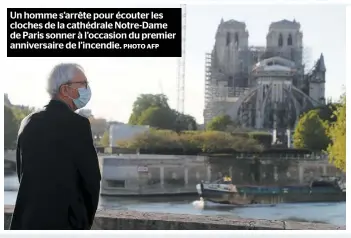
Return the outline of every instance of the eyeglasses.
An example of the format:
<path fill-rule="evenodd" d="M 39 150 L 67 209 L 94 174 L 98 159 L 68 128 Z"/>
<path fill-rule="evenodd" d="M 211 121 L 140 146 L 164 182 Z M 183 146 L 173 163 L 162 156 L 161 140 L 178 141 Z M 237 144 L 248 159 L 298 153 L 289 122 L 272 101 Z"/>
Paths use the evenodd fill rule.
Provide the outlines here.
<path fill-rule="evenodd" d="M 89 82 L 87 81 L 78 81 L 76 82 L 70 82 L 66 83 L 66 85 L 79 84 L 84 85 L 85 88 L 87 88 L 89 84 Z"/>

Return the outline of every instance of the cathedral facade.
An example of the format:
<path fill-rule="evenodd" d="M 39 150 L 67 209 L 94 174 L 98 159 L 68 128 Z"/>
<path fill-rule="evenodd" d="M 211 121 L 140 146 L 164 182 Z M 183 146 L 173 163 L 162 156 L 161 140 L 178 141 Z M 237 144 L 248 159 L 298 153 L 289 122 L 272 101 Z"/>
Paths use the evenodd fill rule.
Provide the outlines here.
<path fill-rule="evenodd" d="M 245 23 L 232 20 L 226 21 L 222 19 L 215 36 L 215 44 L 211 53 L 206 54 L 205 91 L 205 99 L 204 120 L 206 125 L 213 117 L 225 114 L 229 116 L 243 127 L 264 130 L 293 130 L 301 113 L 325 103 L 325 67 L 323 53 L 312 68 L 307 72 L 303 61 L 304 49 L 300 22 L 284 20 L 271 23 L 266 38 L 266 46 L 262 47 L 249 46 L 249 35 Z"/>

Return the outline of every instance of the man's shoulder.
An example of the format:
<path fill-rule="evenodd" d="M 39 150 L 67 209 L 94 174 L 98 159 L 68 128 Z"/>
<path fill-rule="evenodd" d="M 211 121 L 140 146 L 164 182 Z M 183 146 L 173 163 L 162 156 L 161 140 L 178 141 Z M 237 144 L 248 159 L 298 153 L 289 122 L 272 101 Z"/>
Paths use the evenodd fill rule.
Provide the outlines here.
<path fill-rule="evenodd" d="M 25 116 L 21 121 L 19 131 L 22 131 L 23 129 L 29 122 L 30 121 L 37 116 L 40 116 L 42 114 L 43 110 L 44 109 L 38 109 Z"/>
<path fill-rule="evenodd" d="M 77 122 L 81 123 L 83 125 L 89 125 L 90 127 L 90 123 L 89 119 L 83 116 L 78 114 L 79 113 L 72 112 L 72 119 L 76 121 Z"/>

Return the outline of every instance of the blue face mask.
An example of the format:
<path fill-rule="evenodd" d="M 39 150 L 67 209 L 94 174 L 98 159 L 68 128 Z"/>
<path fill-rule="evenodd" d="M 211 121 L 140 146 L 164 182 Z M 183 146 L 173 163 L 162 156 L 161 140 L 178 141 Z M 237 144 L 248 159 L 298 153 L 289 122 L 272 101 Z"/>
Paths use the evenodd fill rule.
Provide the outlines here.
<path fill-rule="evenodd" d="M 79 97 L 73 100 L 74 103 L 78 110 L 79 109 L 80 109 L 87 105 L 91 98 L 91 90 L 89 86 L 86 87 L 88 88 L 78 88 Z"/>

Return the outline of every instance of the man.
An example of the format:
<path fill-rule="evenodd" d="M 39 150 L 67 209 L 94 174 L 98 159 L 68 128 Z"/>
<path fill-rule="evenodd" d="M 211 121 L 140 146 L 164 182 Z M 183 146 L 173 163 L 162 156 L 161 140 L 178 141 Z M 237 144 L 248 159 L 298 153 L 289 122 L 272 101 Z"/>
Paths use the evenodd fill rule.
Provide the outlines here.
<path fill-rule="evenodd" d="M 52 99 L 43 110 L 30 114 L 22 122 L 19 130 L 17 148 L 17 172 L 20 183 L 18 195 L 10 229 L 17 230 L 56 230 L 79 229 L 91 229 L 93 221 L 98 204 L 101 179 L 97 155 L 93 143 L 89 120 L 74 112 L 87 104 L 91 97 L 91 92 L 86 78 L 81 67 L 75 64 L 60 64 L 53 69 L 48 79 L 48 91 Z"/>

